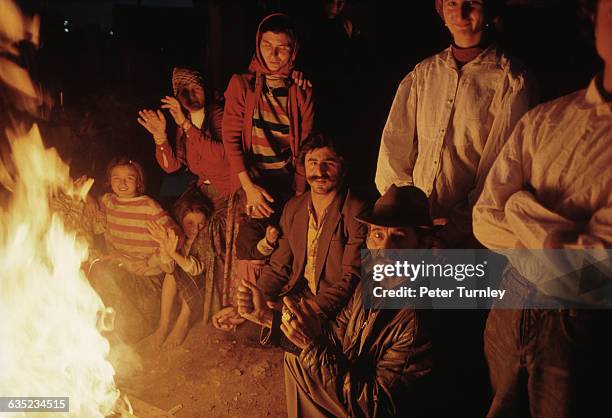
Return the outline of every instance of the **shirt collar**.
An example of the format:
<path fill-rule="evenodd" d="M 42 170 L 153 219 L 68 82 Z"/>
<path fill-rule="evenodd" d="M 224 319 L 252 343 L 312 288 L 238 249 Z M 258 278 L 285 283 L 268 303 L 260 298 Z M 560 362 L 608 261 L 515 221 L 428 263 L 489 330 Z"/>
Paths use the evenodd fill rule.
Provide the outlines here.
<path fill-rule="evenodd" d="M 317 221 L 317 225 L 322 225 L 327 215 L 330 211 L 332 207 L 336 206 L 339 199 L 339 195 L 341 194 L 340 190 L 337 190 L 333 200 L 325 209 L 321 217 Z M 308 200 L 308 213 L 310 218 L 314 219 L 315 210 L 312 201 L 312 191 L 311 195 Z"/>
<path fill-rule="evenodd" d="M 597 115 L 612 115 L 612 103 L 605 101 L 598 87 L 598 78 L 603 76 L 599 74 L 592 79 L 587 88 L 584 96 L 584 100 L 585 104 L 584 108 L 594 107 L 596 111 Z"/>
<path fill-rule="evenodd" d="M 497 48 L 495 44 L 491 44 L 482 51 L 476 58 L 462 66 L 462 69 L 469 68 L 471 66 L 478 65 L 497 64 Z M 455 59 L 452 52 L 452 46 L 450 46 L 442 52 L 441 57 L 447 66 L 452 69 L 459 70 L 459 68 Z"/>

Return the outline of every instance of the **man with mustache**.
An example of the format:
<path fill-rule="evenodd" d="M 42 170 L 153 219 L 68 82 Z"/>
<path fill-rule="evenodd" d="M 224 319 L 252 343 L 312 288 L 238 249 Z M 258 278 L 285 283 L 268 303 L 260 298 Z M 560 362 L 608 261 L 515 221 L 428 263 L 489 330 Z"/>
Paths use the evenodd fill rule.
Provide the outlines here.
<path fill-rule="evenodd" d="M 365 203 L 344 187 L 343 182 L 346 170 L 344 160 L 331 140 L 320 134 L 313 134 L 302 145 L 298 163 L 304 166 L 307 181 L 310 186 L 310 191 L 289 200 L 282 213 L 280 224 L 282 234 L 276 249 L 257 283 L 268 300 L 273 303 L 285 295 L 303 297 L 318 314 L 332 319 L 347 302 L 360 279 L 360 253 L 367 231 L 366 226 L 354 219 L 366 210 Z"/>
<path fill-rule="evenodd" d="M 281 316 L 265 305 L 259 286 L 243 280 L 238 292 L 238 310 L 245 318 L 261 325 L 272 334 L 283 334 L 283 346 L 288 349 L 284 361 L 287 413 L 289 417 L 411 417 L 434 416 L 435 404 L 427 402 L 434 355 L 428 331 L 429 326 L 423 312 L 408 306 L 398 309 L 390 309 L 388 302 L 367 302 L 372 283 L 367 272 L 348 303 L 333 321 L 322 321 L 304 301 L 295 302 L 293 298 L 284 298 L 286 312 Z M 377 200 L 371 213 L 357 219 L 368 227 L 367 248 L 373 252 L 364 259 L 364 271 L 385 258 L 385 250 L 411 250 L 431 247 L 434 230 L 429 212 L 429 202 L 424 192 L 414 186 L 392 187 Z M 402 283 L 406 278 L 390 277 L 379 284 L 390 289 Z M 436 402 L 444 397 L 436 392 Z"/>

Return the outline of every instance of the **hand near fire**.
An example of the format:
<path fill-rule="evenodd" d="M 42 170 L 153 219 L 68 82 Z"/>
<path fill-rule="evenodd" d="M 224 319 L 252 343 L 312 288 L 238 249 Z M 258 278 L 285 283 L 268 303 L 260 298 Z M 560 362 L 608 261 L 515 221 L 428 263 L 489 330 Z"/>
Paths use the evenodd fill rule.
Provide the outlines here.
<path fill-rule="evenodd" d="M 298 303 L 288 297 L 284 297 L 283 300 L 286 310 L 282 317 L 281 329 L 287 338 L 300 349 L 304 349 L 312 342 L 317 340 L 323 335 L 321 319 L 314 307 L 307 301 L 302 298 Z"/>
<path fill-rule="evenodd" d="M 145 109 L 138 112 L 139 116 L 140 116 L 137 120 L 139 124 L 140 124 L 152 134 L 157 145 L 160 145 L 167 141 L 166 130 L 166 119 L 161 110 L 154 111 L 149 109 Z"/>
<path fill-rule="evenodd" d="M 270 327 L 272 326 L 273 309 L 271 302 L 266 302 L 262 291 L 257 285 L 243 279 L 238 288 L 237 298 L 238 312 L 242 317 L 250 321 L 263 326 Z"/>
<path fill-rule="evenodd" d="M 83 215 L 88 219 L 94 220 L 101 216 L 99 212 L 100 212 L 96 199 L 91 196 L 89 192 L 94 181 L 93 179 L 83 175 L 76 179 L 73 183 L 74 187 L 79 194 L 84 192 L 86 193 L 84 197 L 85 203 L 83 211 Z"/>
<path fill-rule="evenodd" d="M 220 311 L 213 315 L 212 319 L 212 323 L 215 328 L 224 331 L 231 331 L 236 329 L 237 325 L 244 323 L 247 319 L 240 316 L 236 307 L 232 306 L 228 306 L 220 310 Z"/>
<path fill-rule="evenodd" d="M 174 97 L 170 96 L 166 96 L 161 99 L 162 104 L 161 108 L 168 109 L 173 118 L 175 122 L 178 126 L 182 126 L 186 119 L 184 114 L 180 102 Z"/>

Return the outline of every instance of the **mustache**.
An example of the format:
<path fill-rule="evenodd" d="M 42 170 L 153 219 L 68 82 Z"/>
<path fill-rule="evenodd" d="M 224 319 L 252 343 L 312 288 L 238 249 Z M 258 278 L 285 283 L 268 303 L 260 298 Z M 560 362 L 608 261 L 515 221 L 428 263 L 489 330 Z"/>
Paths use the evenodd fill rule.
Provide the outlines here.
<path fill-rule="evenodd" d="M 320 176 L 311 176 L 307 177 L 308 182 L 309 181 L 324 180 L 330 180 L 330 177 L 326 175 L 322 175 Z"/>

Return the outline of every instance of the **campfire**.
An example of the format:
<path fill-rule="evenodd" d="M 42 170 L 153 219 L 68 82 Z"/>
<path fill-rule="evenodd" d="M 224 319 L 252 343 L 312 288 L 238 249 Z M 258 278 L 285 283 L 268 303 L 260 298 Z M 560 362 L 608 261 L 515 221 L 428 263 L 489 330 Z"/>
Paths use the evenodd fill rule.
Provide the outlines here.
<path fill-rule="evenodd" d="M 112 325 L 112 314 L 89 284 L 81 266 L 87 255 L 87 244 L 65 227 L 61 218 L 51 210 L 51 201 L 60 194 L 78 202 L 83 201 L 93 181 L 77 186 L 69 176 L 69 169 L 54 149 L 45 149 L 38 127 L 13 120 L 10 126 L 4 126 L 9 144 L 3 144 L 9 151 L 0 162 L 0 183 L 7 191 L 0 213 L 0 348 L 0 397 L 69 397 L 69 411 L 61 416 L 80 417 L 133 416 L 129 402 L 122 401 L 114 380 L 115 371 L 108 359 L 110 346 L 100 332 Z M 33 115 L 42 98 L 27 72 L 19 65 L 18 46 L 22 41 L 38 45 L 38 19 L 24 17 L 10 0 L 0 0 L 0 82 L 13 100 L 18 113 L 26 111 Z"/>

